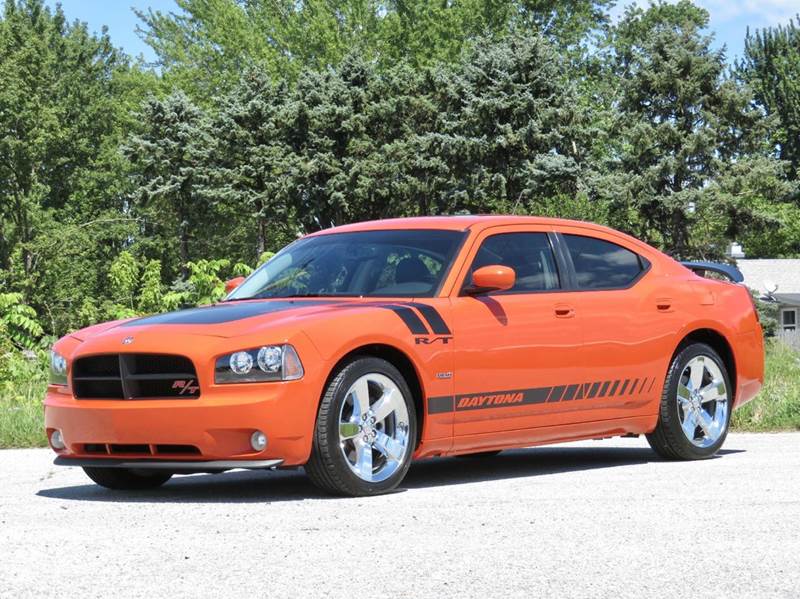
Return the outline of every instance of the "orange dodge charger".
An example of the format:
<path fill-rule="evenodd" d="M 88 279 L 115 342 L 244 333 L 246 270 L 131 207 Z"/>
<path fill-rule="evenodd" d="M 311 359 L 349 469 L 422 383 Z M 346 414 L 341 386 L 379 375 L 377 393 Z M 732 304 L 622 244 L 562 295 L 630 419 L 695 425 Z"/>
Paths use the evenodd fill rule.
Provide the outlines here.
<path fill-rule="evenodd" d="M 95 483 L 118 490 L 158 487 L 175 474 L 302 466 L 315 484 L 332 493 L 357 496 L 386 492 L 400 484 L 413 460 L 434 456 L 493 455 L 506 448 L 644 433 L 655 452 L 669 459 L 701 459 L 714 455 L 725 441 L 732 410 L 753 398 L 762 386 L 764 353 L 761 328 L 752 300 L 735 267 L 710 263 L 679 263 L 644 243 L 609 228 L 582 222 L 530 217 L 458 216 L 388 220 L 343 226 L 309 235 L 286 247 L 246 279 L 230 281 L 228 297 L 214 305 L 92 326 L 62 338 L 53 346 L 50 383 L 45 400 L 46 433 L 59 465 L 81 466 Z M 703 277 L 713 271 L 732 280 Z"/>

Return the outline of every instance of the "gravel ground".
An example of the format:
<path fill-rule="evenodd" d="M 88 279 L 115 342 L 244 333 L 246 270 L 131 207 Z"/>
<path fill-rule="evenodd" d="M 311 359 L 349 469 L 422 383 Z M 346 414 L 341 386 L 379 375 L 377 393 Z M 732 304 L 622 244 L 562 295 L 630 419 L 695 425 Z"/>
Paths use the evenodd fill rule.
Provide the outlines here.
<path fill-rule="evenodd" d="M 683 464 L 658 460 L 642 439 L 620 439 L 510 451 L 491 459 L 436 459 L 413 465 L 402 491 L 373 499 L 325 498 L 308 483 L 301 470 L 264 473 L 236 472 L 175 478 L 159 491 L 140 494 L 111 492 L 92 485 L 79 469 L 53 467 L 49 450 L 0 450 L 0 597 L 344 597 L 625 597 L 799 597 L 800 589 L 800 434 L 732 434 L 718 459 Z"/>

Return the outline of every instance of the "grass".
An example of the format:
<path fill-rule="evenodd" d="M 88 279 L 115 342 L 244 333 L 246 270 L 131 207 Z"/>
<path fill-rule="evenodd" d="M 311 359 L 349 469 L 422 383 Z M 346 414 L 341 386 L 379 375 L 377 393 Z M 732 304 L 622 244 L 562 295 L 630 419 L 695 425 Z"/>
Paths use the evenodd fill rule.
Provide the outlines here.
<path fill-rule="evenodd" d="M 764 387 L 756 398 L 733 414 L 732 430 L 765 432 L 787 430 L 800 430 L 800 353 L 779 339 L 768 341 L 766 351 L 766 374 Z M 46 385 L 42 375 L 33 376 L 17 376 L 17 382 L 0 381 L 0 448 L 45 447 L 47 443 L 43 428 L 43 401 Z"/>
<path fill-rule="evenodd" d="M 732 429 L 743 431 L 762 431 L 800 430 L 800 353 L 781 340 L 773 339 L 766 343 L 765 385 L 756 398 L 733 413 Z"/>
<path fill-rule="evenodd" d="M 47 441 L 44 431 L 44 424 L 43 401 L 46 385 L 42 380 L 33 382 L 5 383 L 0 387 L 0 448 L 31 447 L 42 447 L 47 446 Z"/>

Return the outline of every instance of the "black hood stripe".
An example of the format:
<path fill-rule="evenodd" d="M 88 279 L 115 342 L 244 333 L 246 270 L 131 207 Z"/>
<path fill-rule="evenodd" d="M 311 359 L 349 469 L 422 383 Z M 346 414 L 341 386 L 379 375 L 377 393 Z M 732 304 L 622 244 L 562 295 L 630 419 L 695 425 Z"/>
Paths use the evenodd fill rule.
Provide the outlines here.
<path fill-rule="evenodd" d="M 130 321 L 120 325 L 124 327 L 155 325 L 184 325 L 221 324 L 267 314 L 305 307 L 345 303 L 337 301 L 303 300 L 241 302 L 220 303 L 204 307 L 188 309 L 150 316 Z"/>
<path fill-rule="evenodd" d="M 316 306 L 339 306 L 345 308 L 356 308 L 371 307 L 392 310 L 402 321 L 413 335 L 429 335 L 430 332 L 418 314 L 408 305 L 373 303 L 364 304 L 338 300 L 271 300 L 267 301 L 219 303 L 209 306 L 182 310 L 135 319 L 120 325 L 124 327 L 130 327 L 154 325 L 207 325 L 222 324 L 239 320 L 290 310 Z M 424 312 L 420 311 L 437 334 L 449 334 L 449 329 L 436 311 L 428 306 L 423 307 L 431 309 Z"/>

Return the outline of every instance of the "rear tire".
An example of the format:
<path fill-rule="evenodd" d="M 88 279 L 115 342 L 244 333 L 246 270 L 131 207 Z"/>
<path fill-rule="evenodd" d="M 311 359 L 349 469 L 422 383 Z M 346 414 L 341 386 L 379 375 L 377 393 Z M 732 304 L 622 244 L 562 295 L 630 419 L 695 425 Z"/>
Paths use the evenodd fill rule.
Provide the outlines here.
<path fill-rule="evenodd" d="M 347 496 L 366 496 L 384 493 L 397 487 L 406 475 L 416 443 L 417 433 L 416 416 L 411 392 L 402 374 L 391 364 L 379 358 L 360 356 L 347 363 L 336 372 L 327 387 L 320 403 L 314 434 L 311 456 L 305 466 L 306 473 L 316 486 L 329 493 Z"/>
<path fill-rule="evenodd" d="M 166 472 L 138 470 L 123 468 L 93 467 L 83 467 L 84 471 L 91 480 L 103 487 L 115 490 L 146 490 L 160 487 L 172 477 L 172 473 Z"/>
<path fill-rule="evenodd" d="M 733 398 L 730 379 L 723 360 L 713 348 L 703 343 L 694 343 L 682 349 L 674 358 L 669 368 L 661 398 L 658 423 L 654 431 L 646 436 L 651 448 L 662 457 L 675 460 L 694 460 L 712 457 L 720 449 L 726 438 L 731 415 Z"/>

